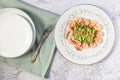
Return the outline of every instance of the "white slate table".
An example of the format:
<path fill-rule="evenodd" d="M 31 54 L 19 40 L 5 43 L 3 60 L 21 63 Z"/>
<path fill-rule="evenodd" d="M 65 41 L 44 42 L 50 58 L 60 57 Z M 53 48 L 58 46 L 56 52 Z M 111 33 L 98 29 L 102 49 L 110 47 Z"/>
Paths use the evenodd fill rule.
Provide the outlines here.
<path fill-rule="evenodd" d="M 108 14 L 110 14 L 115 26 L 116 32 L 117 38 L 116 36 L 116 41 L 115 45 L 114 50 L 108 58 L 100 62 L 93 65 L 86 65 L 88 66 L 78 65 L 74 64 L 65 59 L 59 52 L 60 51 L 57 51 L 52 65 L 51 67 L 50 76 L 48 80 L 120 80 L 120 46 L 119 48 L 120 42 L 120 33 L 119 35 L 120 27 L 120 0 L 23 0 L 23 1 L 33 5 L 40 8 L 53 12 L 58 14 L 62 14 L 64 11 L 73 6 L 79 4 L 89 4 L 96 5 L 101 8 L 105 10 Z M 0 80 L 40 80 L 40 78 L 36 76 L 19 69 L 15 68 L 14 66 L 10 66 L 6 64 L 2 63 L 0 63 Z"/>

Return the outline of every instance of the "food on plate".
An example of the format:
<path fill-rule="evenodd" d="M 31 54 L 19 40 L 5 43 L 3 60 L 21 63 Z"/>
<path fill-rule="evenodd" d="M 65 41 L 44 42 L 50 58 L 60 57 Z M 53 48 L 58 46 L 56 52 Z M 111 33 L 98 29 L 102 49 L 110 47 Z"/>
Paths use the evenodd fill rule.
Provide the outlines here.
<path fill-rule="evenodd" d="M 102 36 L 101 25 L 96 23 L 96 21 L 92 20 L 90 20 L 78 17 L 78 18 L 73 19 L 75 20 L 70 20 L 68 23 L 66 32 L 65 33 L 65 37 L 69 43 L 73 45 L 75 49 L 81 51 L 83 49 L 91 47 L 93 48 L 97 46 L 97 45 L 101 43 Z"/>

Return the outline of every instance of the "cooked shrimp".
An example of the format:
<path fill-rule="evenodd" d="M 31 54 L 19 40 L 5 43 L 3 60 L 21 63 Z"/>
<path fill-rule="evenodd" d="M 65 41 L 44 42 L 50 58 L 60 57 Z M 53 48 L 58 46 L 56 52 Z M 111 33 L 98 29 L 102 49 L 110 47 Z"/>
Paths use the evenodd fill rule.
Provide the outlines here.
<path fill-rule="evenodd" d="M 95 46 L 96 48 L 96 43 L 90 43 L 90 47 L 94 48 Z"/>
<path fill-rule="evenodd" d="M 68 29 L 65 33 L 65 38 L 67 39 L 70 32 Z"/>
<path fill-rule="evenodd" d="M 80 25 L 83 26 L 85 25 L 85 21 L 83 19 L 82 22 L 81 21 Z"/>
<path fill-rule="evenodd" d="M 65 33 L 65 38 L 67 39 L 69 35 L 73 35 L 73 30 L 69 28 L 68 29 Z"/>
<path fill-rule="evenodd" d="M 96 22 L 94 20 L 90 20 L 90 22 L 89 27 L 92 28 L 96 25 Z"/>
<path fill-rule="evenodd" d="M 82 46 L 82 48 L 88 48 L 88 44 L 87 43 L 83 43 Z"/>
<path fill-rule="evenodd" d="M 83 20 L 79 17 L 75 19 L 75 21 L 79 26 L 80 24 L 82 21 Z"/>
<path fill-rule="evenodd" d="M 81 46 L 81 42 L 77 40 L 75 40 L 75 43 L 79 46 Z"/>
<path fill-rule="evenodd" d="M 100 30 L 101 28 L 102 27 L 98 24 L 97 23 L 94 27 L 95 30 Z"/>
<path fill-rule="evenodd" d="M 81 52 L 82 48 L 83 47 L 76 45 L 78 44 L 73 44 L 76 50 L 80 50 Z"/>
<path fill-rule="evenodd" d="M 67 40 L 69 40 L 67 41 L 71 44 L 74 44 L 75 39 L 74 36 L 69 35 Z"/>
<path fill-rule="evenodd" d="M 87 26 L 89 25 L 90 21 L 86 19 L 84 19 L 84 25 Z"/>
<path fill-rule="evenodd" d="M 70 31 L 69 35 L 73 35 L 73 30 L 71 29 L 68 30 Z"/>
<path fill-rule="evenodd" d="M 102 37 L 102 33 L 103 32 L 100 31 L 96 32 L 96 36 L 97 38 L 101 38 Z"/>
<path fill-rule="evenodd" d="M 101 39 L 100 38 L 96 38 L 94 39 L 96 44 L 100 43 L 101 41 Z"/>
<path fill-rule="evenodd" d="M 68 24 L 69 28 L 73 29 L 73 28 L 76 23 L 75 21 L 69 21 Z"/>

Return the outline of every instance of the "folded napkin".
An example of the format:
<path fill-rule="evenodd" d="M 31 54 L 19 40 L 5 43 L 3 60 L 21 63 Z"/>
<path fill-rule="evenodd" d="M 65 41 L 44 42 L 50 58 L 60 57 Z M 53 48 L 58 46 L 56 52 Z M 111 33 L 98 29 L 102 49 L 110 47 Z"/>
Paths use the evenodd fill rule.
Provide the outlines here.
<path fill-rule="evenodd" d="M 22 10 L 28 14 L 31 18 L 33 21 L 35 25 L 35 27 L 37 31 L 37 38 L 35 43 L 36 43 L 34 47 L 28 52 L 24 55 L 20 56 L 21 57 L 11 59 L 9 58 L 0 57 L 0 62 L 3 62 L 8 64 L 13 65 L 19 68 L 21 68 L 28 72 L 30 72 L 34 74 L 41 76 L 39 77 L 44 77 L 49 67 L 52 60 L 52 58 L 54 54 L 55 49 L 54 34 L 54 29 L 51 33 L 48 38 L 47 38 L 40 51 L 40 53 L 35 63 L 31 63 L 31 59 L 36 47 L 36 46 L 40 40 L 41 35 L 43 32 L 45 28 L 45 25 L 49 23 L 55 25 L 56 22 L 58 18 L 58 15 L 52 13 L 38 8 L 32 6 L 18 0 L 0 0 L 0 8 L 17 8 Z"/>

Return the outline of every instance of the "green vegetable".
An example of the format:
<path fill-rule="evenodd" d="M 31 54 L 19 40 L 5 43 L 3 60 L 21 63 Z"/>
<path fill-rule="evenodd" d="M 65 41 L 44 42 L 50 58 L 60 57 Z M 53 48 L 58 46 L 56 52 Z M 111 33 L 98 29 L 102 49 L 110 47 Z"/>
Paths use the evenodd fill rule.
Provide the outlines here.
<path fill-rule="evenodd" d="M 75 38 L 77 40 L 81 42 L 92 42 L 94 37 L 95 31 L 95 30 L 90 28 L 87 26 L 81 26 L 80 24 L 80 27 L 77 23 L 74 27 L 74 30 L 73 35 Z"/>
<path fill-rule="evenodd" d="M 92 31 L 93 35 L 95 32 L 94 28 Z"/>
<path fill-rule="evenodd" d="M 80 36 L 79 35 L 78 40 L 82 42 L 82 37 Z"/>

